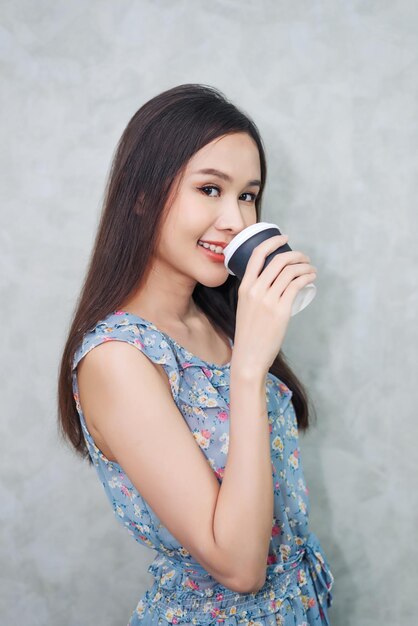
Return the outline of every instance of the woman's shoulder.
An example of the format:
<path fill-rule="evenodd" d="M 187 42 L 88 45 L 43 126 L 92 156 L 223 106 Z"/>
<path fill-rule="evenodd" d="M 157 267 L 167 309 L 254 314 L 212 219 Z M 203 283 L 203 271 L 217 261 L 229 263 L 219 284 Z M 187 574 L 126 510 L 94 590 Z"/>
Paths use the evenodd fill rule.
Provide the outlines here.
<path fill-rule="evenodd" d="M 138 316 L 118 310 L 112 312 L 101 319 L 83 335 L 82 341 L 73 356 L 72 369 L 76 368 L 80 360 L 93 348 L 105 342 L 112 341 L 124 341 L 134 346 L 146 355 L 152 362 L 163 366 L 169 375 L 170 381 L 174 387 L 173 391 L 177 391 L 178 377 L 178 365 L 175 352 L 173 347 L 164 334 L 155 327 L 153 323 Z"/>

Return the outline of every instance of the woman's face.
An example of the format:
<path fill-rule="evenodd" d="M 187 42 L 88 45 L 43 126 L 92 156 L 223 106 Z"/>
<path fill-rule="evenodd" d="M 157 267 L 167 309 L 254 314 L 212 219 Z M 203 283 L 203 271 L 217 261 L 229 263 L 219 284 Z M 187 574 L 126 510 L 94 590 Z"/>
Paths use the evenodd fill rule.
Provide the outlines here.
<path fill-rule="evenodd" d="M 188 163 L 176 198 L 168 209 L 167 217 L 163 226 L 157 257 L 159 261 L 202 284 L 211 287 L 223 284 L 229 275 L 223 263 L 223 254 L 220 261 L 207 252 L 198 244 L 198 240 L 229 243 L 240 231 L 257 221 L 255 198 L 259 192 L 261 176 L 259 154 L 257 145 L 247 133 L 236 133 L 219 137 L 205 146 L 192 157 Z M 228 180 L 214 173 L 199 173 L 206 169 L 217 170 L 227 176 Z"/>

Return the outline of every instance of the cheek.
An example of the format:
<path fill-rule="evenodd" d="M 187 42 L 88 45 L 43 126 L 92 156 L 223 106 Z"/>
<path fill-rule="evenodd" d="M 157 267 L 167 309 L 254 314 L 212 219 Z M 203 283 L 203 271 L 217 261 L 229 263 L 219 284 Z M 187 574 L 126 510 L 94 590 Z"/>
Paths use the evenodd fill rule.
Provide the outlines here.
<path fill-rule="evenodd" d="M 197 244 L 198 235 L 193 242 L 194 233 L 190 229 L 190 225 L 188 226 L 178 221 L 171 224 L 172 225 L 167 224 L 167 229 L 161 240 L 159 247 L 159 256 L 166 261 L 176 265 L 181 264 L 183 258 L 186 259 L 192 249 L 193 244 Z"/>
<path fill-rule="evenodd" d="M 185 249 L 190 250 L 194 243 L 196 247 L 198 239 L 204 235 L 212 223 L 214 218 L 213 210 L 208 205 L 207 197 L 200 197 L 199 194 L 183 192 L 179 196 L 174 204 L 172 205 L 164 227 L 164 238 L 162 241 L 161 252 L 166 258 L 169 253 L 171 259 L 174 255 L 178 257 L 179 247 Z M 249 223 L 250 224 L 256 221 L 256 217 L 255 212 L 248 215 Z M 177 241 L 177 245 L 173 244 Z"/>
<path fill-rule="evenodd" d="M 246 217 L 245 222 L 245 227 L 247 227 L 257 223 L 257 216 L 255 208 L 254 207 L 254 211 Z"/>
<path fill-rule="evenodd" d="M 185 206 L 185 209 L 172 226 L 171 233 L 172 237 L 181 245 L 189 247 L 190 245 L 197 244 L 198 239 L 206 232 L 209 224 L 210 224 L 202 212 L 198 212 L 194 207 L 187 209 Z"/>
<path fill-rule="evenodd" d="M 184 203 L 182 210 L 177 219 L 177 223 L 182 232 L 189 234 L 199 228 L 201 224 L 205 223 L 208 217 L 208 211 L 203 208 L 197 203 L 190 200 Z"/>

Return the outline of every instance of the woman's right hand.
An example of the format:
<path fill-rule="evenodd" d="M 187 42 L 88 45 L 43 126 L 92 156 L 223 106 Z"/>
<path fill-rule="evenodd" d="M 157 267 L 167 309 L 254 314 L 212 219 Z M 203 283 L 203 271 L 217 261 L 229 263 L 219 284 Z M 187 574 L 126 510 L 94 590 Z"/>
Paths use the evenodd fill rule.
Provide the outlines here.
<path fill-rule="evenodd" d="M 316 268 L 309 263 L 310 259 L 300 251 L 287 251 L 276 255 L 262 271 L 261 270 L 268 255 L 287 242 L 288 235 L 279 235 L 267 239 L 255 247 L 250 257 L 242 280 L 239 286 L 234 343 L 231 365 L 250 376 L 259 374 L 264 377 L 268 372 L 280 349 L 290 320 L 292 304 L 298 292 L 306 285 L 316 279 Z"/>

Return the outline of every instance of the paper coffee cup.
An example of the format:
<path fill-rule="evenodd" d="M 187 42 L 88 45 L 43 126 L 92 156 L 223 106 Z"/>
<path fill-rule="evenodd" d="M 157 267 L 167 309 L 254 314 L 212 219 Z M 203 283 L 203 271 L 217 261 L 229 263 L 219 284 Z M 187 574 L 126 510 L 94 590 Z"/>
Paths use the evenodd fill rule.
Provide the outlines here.
<path fill-rule="evenodd" d="M 236 276 L 242 281 L 248 261 L 254 248 L 267 238 L 281 234 L 279 227 L 274 223 L 258 222 L 246 228 L 233 238 L 231 242 L 224 248 L 224 264 L 229 274 Z M 291 317 L 304 309 L 314 298 L 317 290 L 315 285 L 311 283 L 302 288 L 297 294 L 292 304 L 291 311 Z M 292 250 L 288 243 L 285 243 L 266 257 L 262 271 L 277 254 Z"/>

